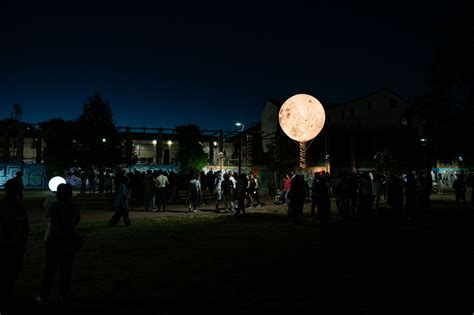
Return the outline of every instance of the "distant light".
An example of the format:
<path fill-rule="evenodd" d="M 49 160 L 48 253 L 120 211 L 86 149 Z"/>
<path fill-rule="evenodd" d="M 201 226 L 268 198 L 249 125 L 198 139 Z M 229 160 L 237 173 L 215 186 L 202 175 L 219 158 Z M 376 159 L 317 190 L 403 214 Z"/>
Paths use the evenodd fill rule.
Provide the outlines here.
<path fill-rule="evenodd" d="M 330 157 L 330 155 L 326 155 L 325 159 L 326 158 L 327 161 Z"/>
<path fill-rule="evenodd" d="M 168 145 L 172 145 L 172 141 L 170 140 L 166 143 L 168 143 Z"/>
<path fill-rule="evenodd" d="M 427 139 L 425 138 L 421 138 L 420 141 L 423 142 L 427 142 Z"/>
<path fill-rule="evenodd" d="M 157 144 L 157 140 L 153 140 L 152 142 L 155 146 Z"/>
<path fill-rule="evenodd" d="M 242 123 L 238 122 L 236 122 L 235 125 L 239 127 L 242 126 Z"/>
<path fill-rule="evenodd" d="M 102 142 L 105 143 L 107 141 L 106 138 L 102 138 Z"/>
<path fill-rule="evenodd" d="M 458 158 L 460 162 L 463 162 L 463 157 L 462 156 L 458 156 L 460 157 Z"/>
<path fill-rule="evenodd" d="M 217 146 L 217 142 L 215 140 L 213 143 L 214 146 Z"/>
<path fill-rule="evenodd" d="M 62 177 L 58 176 L 51 178 L 48 184 L 49 189 L 53 192 L 55 192 L 57 191 L 57 187 L 61 184 L 66 184 L 66 180 Z"/>

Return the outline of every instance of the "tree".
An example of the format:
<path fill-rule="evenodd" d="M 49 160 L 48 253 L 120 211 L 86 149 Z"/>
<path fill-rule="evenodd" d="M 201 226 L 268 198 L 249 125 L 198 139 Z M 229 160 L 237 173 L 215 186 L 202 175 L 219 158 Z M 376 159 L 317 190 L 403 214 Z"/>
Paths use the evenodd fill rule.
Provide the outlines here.
<path fill-rule="evenodd" d="M 64 172 L 74 165 L 74 148 L 73 137 L 74 123 L 70 121 L 65 121 L 61 118 L 56 118 L 40 124 L 40 134 L 46 145 L 43 154 L 45 164 L 49 175 L 58 175 L 62 176 Z"/>
<path fill-rule="evenodd" d="M 208 159 L 207 155 L 204 151 L 202 146 L 199 141 L 201 133 L 199 128 L 195 125 L 191 124 L 189 125 L 181 125 L 176 127 L 176 131 L 177 139 L 180 148 L 178 154 L 179 165 L 182 172 L 185 173 L 196 173 L 200 171 L 207 165 Z"/>
<path fill-rule="evenodd" d="M 84 106 L 81 114 L 76 122 L 77 130 L 77 137 L 78 161 L 80 166 L 85 167 L 89 167 L 93 165 L 114 167 L 120 163 L 122 153 L 119 135 L 114 123 L 111 109 L 108 103 L 97 90 L 88 99 Z"/>

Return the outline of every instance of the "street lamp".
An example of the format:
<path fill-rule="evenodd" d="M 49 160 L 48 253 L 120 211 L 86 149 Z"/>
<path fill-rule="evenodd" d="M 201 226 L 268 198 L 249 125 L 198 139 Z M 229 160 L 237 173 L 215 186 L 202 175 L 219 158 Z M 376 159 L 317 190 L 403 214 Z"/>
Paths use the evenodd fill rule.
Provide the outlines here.
<path fill-rule="evenodd" d="M 241 173 L 242 153 L 242 132 L 244 129 L 244 124 L 240 123 L 241 122 L 236 122 L 235 125 L 238 129 L 239 135 L 239 145 L 238 164 L 238 174 L 240 177 Z"/>
<path fill-rule="evenodd" d="M 102 142 L 105 143 L 107 141 L 106 138 L 102 138 Z"/>

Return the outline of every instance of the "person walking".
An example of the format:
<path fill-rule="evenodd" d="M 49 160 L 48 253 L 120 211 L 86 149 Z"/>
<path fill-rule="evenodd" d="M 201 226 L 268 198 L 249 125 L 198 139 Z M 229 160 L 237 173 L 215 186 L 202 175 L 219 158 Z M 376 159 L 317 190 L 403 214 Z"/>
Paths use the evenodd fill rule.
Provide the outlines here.
<path fill-rule="evenodd" d="M 74 258 L 78 249 L 75 244 L 78 235 L 76 229 L 80 221 L 80 214 L 79 207 L 72 199 L 72 186 L 69 184 L 60 184 L 57 189 L 56 197 L 57 201 L 52 203 L 48 208 L 48 227 L 44 237 L 45 245 L 45 263 L 43 277 L 39 295 L 35 300 L 39 303 L 46 302 L 50 295 L 54 277 L 58 267 L 60 271 L 60 299 L 62 303 L 67 300 L 70 289 Z"/>
<path fill-rule="evenodd" d="M 10 304 L 15 283 L 22 266 L 29 231 L 28 220 L 25 208 L 18 198 L 17 186 L 14 179 L 9 179 L 5 184 L 5 197 L 0 200 L 0 254 L 2 258 L 0 258 L 0 314 L 7 312 Z"/>
<path fill-rule="evenodd" d="M 125 225 L 128 226 L 132 223 L 129 217 L 128 202 L 130 195 L 127 185 L 129 181 L 127 176 L 125 176 L 120 179 L 120 182 L 117 187 L 114 203 L 114 207 L 116 211 L 110 220 L 108 226 L 112 227 L 117 225 L 122 217 Z"/>

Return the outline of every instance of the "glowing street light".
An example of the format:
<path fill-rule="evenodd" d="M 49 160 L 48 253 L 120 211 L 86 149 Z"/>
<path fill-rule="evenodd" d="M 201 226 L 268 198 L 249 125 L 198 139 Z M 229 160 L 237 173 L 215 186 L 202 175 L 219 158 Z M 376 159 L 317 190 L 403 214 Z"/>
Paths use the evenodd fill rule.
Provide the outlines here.
<path fill-rule="evenodd" d="M 157 144 L 157 140 L 153 140 L 152 142 L 154 146 L 155 145 Z"/>
<path fill-rule="evenodd" d="M 172 145 L 172 141 L 170 139 L 167 143 L 168 145 Z"/>
<path fill-rule="evenodd" d="M 102 138 L 102 142 L 105 143 L 107 141 L 106 138 Z"/>

